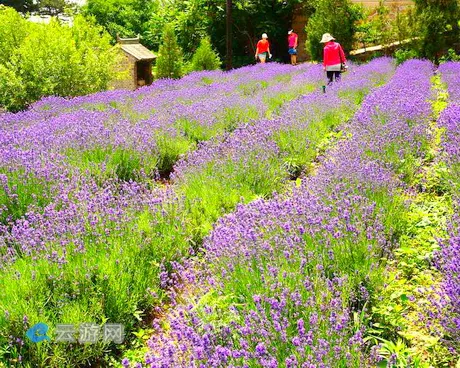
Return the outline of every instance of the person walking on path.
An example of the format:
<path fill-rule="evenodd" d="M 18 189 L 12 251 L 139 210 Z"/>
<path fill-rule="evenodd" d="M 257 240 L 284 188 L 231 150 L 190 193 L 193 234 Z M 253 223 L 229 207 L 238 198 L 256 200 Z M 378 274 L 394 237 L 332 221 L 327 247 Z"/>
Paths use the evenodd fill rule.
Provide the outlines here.
<path fill-rule="evenodd" d="M 270 59 L 272 56 L 270 52 L 270 45 L 268 40 L 268 36 L 265 32 L 263 35 L 262 33 L 262 39 L 258 41 L 255 55 L 255 59 L 259 58 L 259 59 L 261 63 L 265 63 L 266 62 L 267 54 Z"/>
<path fill-rule="evenodd" d="M 340 44 L 336 42 L 334 37 L 328 33 L 324 33 L 320 42 L 320 43 L 324 43 L 323 67 L 326 72 L 329 86 L 334 80 L 339 81 L 341 76 L 341 72 L 345 71 L 347 67 L 346 64 L 346 60 L 344 52 Z"/>
<path fill-rule="evenodd" d="M 292 30 L 291 29 L 288 33 L 288 45 L 289 49 L 288 51 L 290 55 L 292 65 L 297 65 L 297 59 L 296 61 L 297 53 L 298 39 L 298 35 Z"/>

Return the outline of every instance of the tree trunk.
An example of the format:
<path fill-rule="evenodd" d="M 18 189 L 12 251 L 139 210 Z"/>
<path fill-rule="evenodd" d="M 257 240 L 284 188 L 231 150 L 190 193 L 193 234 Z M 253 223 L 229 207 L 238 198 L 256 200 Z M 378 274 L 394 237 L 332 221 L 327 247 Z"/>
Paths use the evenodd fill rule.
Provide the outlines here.
<path fill-rule="evenodd" d="M 226 58 L 226 69 L 229 70 L 232 68 L 232 0 L 227 0 L 226 3 Z"/>

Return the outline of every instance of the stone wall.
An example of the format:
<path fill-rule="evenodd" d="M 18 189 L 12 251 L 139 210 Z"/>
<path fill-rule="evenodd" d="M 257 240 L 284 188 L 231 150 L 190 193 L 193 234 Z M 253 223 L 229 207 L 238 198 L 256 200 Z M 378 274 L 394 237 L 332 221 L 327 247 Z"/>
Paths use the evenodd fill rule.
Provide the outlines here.
<path fill-rule="evenodd" d="M 119 63 L 117 67 L 117 72 L 119 72 L 122 78 L 111 82 L 109 87 L 112 89 L 128 89 L 132 90 L 136 89 L 137 85 L 137 77 L 136 60 L 132 57 L 120 50 L 123 54 Z"/>

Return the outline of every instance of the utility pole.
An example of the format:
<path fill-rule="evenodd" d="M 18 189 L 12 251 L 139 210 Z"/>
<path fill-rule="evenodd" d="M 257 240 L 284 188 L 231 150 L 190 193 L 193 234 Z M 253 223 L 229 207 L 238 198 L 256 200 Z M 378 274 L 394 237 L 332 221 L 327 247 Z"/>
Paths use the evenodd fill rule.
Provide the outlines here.
<path fill-rule="evenodd" d="M 232 69 L 232 0 L 226 0 L 226 69 L 228 70 Z"/>

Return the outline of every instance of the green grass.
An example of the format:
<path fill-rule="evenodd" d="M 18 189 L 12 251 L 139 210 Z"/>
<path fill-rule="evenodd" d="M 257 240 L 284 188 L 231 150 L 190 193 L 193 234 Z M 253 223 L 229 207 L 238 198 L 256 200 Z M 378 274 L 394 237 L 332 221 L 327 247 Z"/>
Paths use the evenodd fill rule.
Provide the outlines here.
<path fill-rule="evenodd" d="M 67 248 L 66 263 L 61 264 L 42 258 L 33 261 L 29 258 L 19 258 L 14 265 L 3 270 L 0 285 L 2 296 L 0 303 L 0 345 L 6 347 L 8 335 L 23 336 L 28 327 L 39 322 L 47 323 L 52 331 L 57 323 L 96 323 L 101 325 L 107 323 L 123 323 L 128 337 L 139 328 L 142 320 L 147 321 L 153 317 L 144 314 L 155 306 L 168 301 L 167 296 L 160 282 L 160 273 L 170 271 L 170 262 L 180 260 L 187 256 L 190 245 L 188 235 L 182 217 L 182 210 L 174 204 L 160 207 L 156 212 L 146 209 L 135 216 L 133 220 L 122 225 L 122 229 L 114 230 L 110 236 L 97 238 L 89 236 L 84 237 L 85 252 L 81 253 L 71 245 Z M 118 348 L 101 342 L 93 345 L 75 345 L 70 355 L 66 344 L 46 343 L 34 344 L 26 339 L 23 347 L 12 347 L 7 351 L 0 351 L 0 361 L 8 361 L 21 355 L 35 366 L 60 367 L 76 365 L 78 360 L 87 360 L 89 365 L 97 363 L 97 357 L 103 356 L 105 351 Z M 57 254 L 62 256 L 62 249 L 56 247 Z M 28 324 L 23 324 L 23 316 L 28 318 Z M 8 310 L 8 317 L 3 313 Z"/>
<path fill-rule="evenodd" d="M 388 150 L 385 155 L 404 179 L 414 190 L 404 194 L 401 189 L 396 197 L 409 204 L 391 207 L 391 198 L 384 199 L 383 204 L 387 226 L 399 229 L 395 236 L 400 246 L 394 250 L 394 258 L 388 260 L 383 279 L 387 287 L 378 289 L 373 296 L 371 312 L 367 322 L 369 326 L 366 339 L 375 345 L 380 344 L 379 352 L 384 364 L 391 359 L 395 360 L 394 367 L 405 367 L 409 365 L 417 368 L 440 367 L 452 367 L 456 360 L 443 345 L 437 332 L 441 327 L 435 317 L 429 316 L 427 312 L 434 309 L 432 302 L 437 298 L 436 291 L 441 281 L 439 271 L 433 266 L 434 254 L 439 248 L 438 240 L 447 237 L 446 221 L 453 213 L 452 196 L 460 180 L 451 176 L 452 172 L 448 170 L 442 156 L 441 147 L 444 131 L 436 126 L 436 120 L 441 112 L 447 105 L 447 97 L 446 86 L 442 83 L 440 76 L 434 76 L 432 81 L 436 96 L 432 102 L 433 118 L 430 128 L 430 139 L 422 141 L 421 155 L 402 159 L 394 153 L 396 148 Z M 425 319 L 421 315 L 430 320 L 430 326 L 426 325 Z M 395 218 L 399 218 L 399 224 L 394 224 Z"/>
<path fill-rule="evenodd" d="M 24 216 L 31 206 L 40 209 L 44 208 L 50 201 L 50 182 L 46 182 L 31 172 L 27 172 L 23 169 L 11 171 L 0 168 L 0 178 L 2 175 L 4 179 L 0 183 L 0 224 L 6 224 L 17 220 Z"/>
<path fill-rule="evenodd" d="M 318 86 L 314 84 L 304 84 L 306 85 L 297 86 L 288 89 L 273 96 L 264 96 L 263 99 L 268 108 L 266 114 L 266 118 L 271 118 L 274 116 L 279 114 L 282 106 L 286 103 L 293 100 L 301 95 L 310 93 L 314 91 Z"/>

